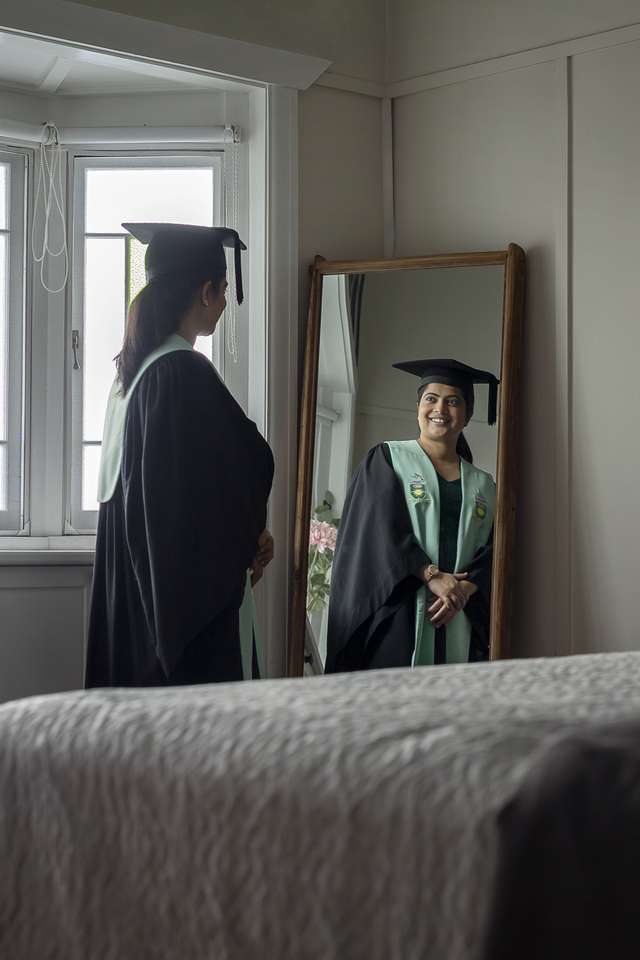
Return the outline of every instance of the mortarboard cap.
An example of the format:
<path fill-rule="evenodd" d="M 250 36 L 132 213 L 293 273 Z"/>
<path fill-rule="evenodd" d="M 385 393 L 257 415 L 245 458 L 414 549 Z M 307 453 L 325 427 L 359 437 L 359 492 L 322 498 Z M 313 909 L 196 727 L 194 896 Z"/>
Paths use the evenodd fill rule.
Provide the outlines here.
<path fill-rule="evenodd" d="M 494 424 L 496 420 L 497 406 L 497 389 L 499 381 L 492 373 L 477 369 L 452 359 L 426 359 L 417 361 L 410 361 L 394 363 L 393 367 L 416 376 L 420 378 L 419 392 L 429 383 L 443 383 L 461 388 L 470 399 L 471 410 L 467 413 L 472 414 L 474 397 L 473 384 L 489 384 L 488 424 Z"/>
<path fill-rule="evenodd" d="M 240 305 L 243 301 L 243 290 L 241 268 L 241 250 L 247 249 L 235 230 L 225 227 L 210 227 L 185 224 L 159 223 L 122 223 L 123 228 L 142 243 L 148 245 L 145 257 L 145 269 L 148 282 L 159 276 L 165 276 L 186 271 L 201 273 L 204 279 L 212 269 L 226 271 L 225 247 L 234 249 L 235 279 L 237 300 Z"/>

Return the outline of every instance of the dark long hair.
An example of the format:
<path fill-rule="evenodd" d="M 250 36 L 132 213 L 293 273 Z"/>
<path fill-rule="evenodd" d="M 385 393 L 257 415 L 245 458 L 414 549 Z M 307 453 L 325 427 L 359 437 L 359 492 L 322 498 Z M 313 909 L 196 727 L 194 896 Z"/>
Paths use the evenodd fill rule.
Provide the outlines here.
<path fill-rule="evenodd" d="M 467 461 L 468 463 L 473 464 L 473 456 L 469 445 L 463 433 L 460 433 L 457 440 L 456 451 L 459 456 Z"/>
<path fill-rule="evenodd" d="M 128 311 L 122 348 L 115 359 L 118 378 L 121 384 L 123 396 L 127 392 L 146 357 L 161 345 L 169 336 L 177 331 L 185 314 L 193 303 L 201 286 L 211 279 L 216 295 L 225 276 L 224 272 L 212 272 L 209 276 L 203 277 L 185 273 L 154 278 L 142 289 L 132 301 Z"/>

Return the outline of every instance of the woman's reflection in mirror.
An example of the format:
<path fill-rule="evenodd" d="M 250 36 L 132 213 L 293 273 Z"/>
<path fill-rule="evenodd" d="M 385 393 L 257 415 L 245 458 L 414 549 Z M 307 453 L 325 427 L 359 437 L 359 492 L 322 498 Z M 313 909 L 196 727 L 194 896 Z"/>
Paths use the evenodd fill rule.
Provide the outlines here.
<path fill-rule="evenodd" d="M 498 380 L 494 375 L 451 359 L 400 362 L 393 366 L 419 378 L 417 413 L 419 438 L 384 442 L 373 447 L 359 466 L 351 482 L 344 507 L 332 573 L 332 585 L 329 607 L 326 672 L 478 661 L 489 657 L 492 544 L 496 497 L 495 483 L 490 474 L 474 465 L 471 451 L 463 432 L 474 412 L 474 383 L 489 384 L 488 423 L 495 424 Z"/>

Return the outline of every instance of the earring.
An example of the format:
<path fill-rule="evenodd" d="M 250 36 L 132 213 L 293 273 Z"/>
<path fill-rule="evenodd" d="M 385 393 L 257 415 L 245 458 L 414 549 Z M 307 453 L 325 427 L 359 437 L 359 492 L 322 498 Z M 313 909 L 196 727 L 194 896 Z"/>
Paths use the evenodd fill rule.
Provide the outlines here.
<path fill-rule="evenodd" d="M 205 307 L 209 305 L 209 301 L 206 299 L 205 298 L 202 302 Z"/>

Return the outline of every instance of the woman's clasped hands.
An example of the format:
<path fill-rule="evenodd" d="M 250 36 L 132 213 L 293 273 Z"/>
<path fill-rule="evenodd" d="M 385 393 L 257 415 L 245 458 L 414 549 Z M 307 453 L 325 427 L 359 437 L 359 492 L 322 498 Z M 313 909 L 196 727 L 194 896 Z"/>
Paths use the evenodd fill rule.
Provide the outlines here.
<path fill-rule="evenodd" d="M 446 627 L 459 612 L 463 610 L 469 599 L 477 589 L 475 585 L 467 580 L 468 573 L 464 572 L 452 574 L 443 572 L 439 572 L 428 581 L 428 589 L 436 598 L 427 611 L 427 615 L 435 628 Z"/>

